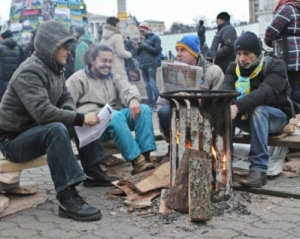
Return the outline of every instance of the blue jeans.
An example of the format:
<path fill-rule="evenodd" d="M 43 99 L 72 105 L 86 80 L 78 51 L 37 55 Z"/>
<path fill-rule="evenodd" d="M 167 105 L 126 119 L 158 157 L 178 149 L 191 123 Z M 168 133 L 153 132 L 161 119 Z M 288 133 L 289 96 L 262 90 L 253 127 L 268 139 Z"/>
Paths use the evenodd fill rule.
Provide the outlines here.
<path fill-rule="evenodd" d="M 290 71 L 288 71 L 288 77 L 290 85 L 292 89 L 291 94 L 291 99 L 299 104 L 300 104 L 300 83 L 298 81 L 298 74 L 300 74 L 300 72 Z"/>
<path fill-rule="evenodd" d="M 126 161 L 132 161 L 142 153 L 149 152 L 156 150 L 156 146 L 154 136 L 153 126 L 152 119 L 152 112 L 148 105 L 141 104 L 141 112 L 137 119 L 133 120 L 130 115 L 130 111 L 129 108 L 124 108 L 118 111 L 114 109 L 114 115 L 108 127 L 102 135 L 101 138 L 102 141 L 106 141 L 112 139 L 122 155 Z M 131 131 L 135 131 L 135 139 L 132 135 Z"/>
<path fill-rule="evenodd" d="M 236 118 L 233 122 L 233 133 L 236 127 L 237 127 L 250 134 L 250 151 L 248 155 L 248 158 L 251 163 L 250 166 L 250 170 L 266 173 L 268 168 L 268 160 L 269 156 L 268 147 L 268 138 L 269 134 L 277 134 L 281 132 L 288 121 L 286 114 L 280 110 L 269 106 L 259 106 L 254 109 L 254 111 L 248 115 L 248 120 L 241 120 L 241 118 Z"/>
<path fill-rule="evenodd" d="M 169 105 L 165 105 L 160 108 L 159 109 L 157 112 L 159 122 L 159 126 L 161 131 L 165 137 L 170 138 L 170 105 L 168 104 Z"/>
<path fill-rule="evenodd" d="M 35 126 L 25 131 L 13 139 L 0 138 L 0 148 L 4 156 L 12 162 L 27 162 L 45 154 L 47 154 L 47 160 L 53 182 L 57 193 L 67 188 L 72 185 L 76 185 L 85 180 L 85 176 L 73 152 L 68 130 L 64 124 L 57 122 L 44 125 Z M 81 161 L 83 167 L 88 167 L 100 162 L 107 157 L 100 140 L 97 140 L 79 149 L 79 154 Z M 76 135 L 75 131 L 71 128 L 70 132 Z"/>
<path fill-rule="evenodd" d="M 0 79 L 0 103 L 2 100 L 2 98 L 8 86 L 9 81 L 1 81 Z"/>
<path fill-rule="evenodd" d="M 156 80 L 156 68 L 148 68 L 146 69 L 141 69 L 142 73 L 142 76 L 146 86 L 146 90 L 148 98 L 148 103 L 150 107 L 155 107 L 156 105 L 157 100 L 159 96 L 159 91 L 157 87 Z"/>

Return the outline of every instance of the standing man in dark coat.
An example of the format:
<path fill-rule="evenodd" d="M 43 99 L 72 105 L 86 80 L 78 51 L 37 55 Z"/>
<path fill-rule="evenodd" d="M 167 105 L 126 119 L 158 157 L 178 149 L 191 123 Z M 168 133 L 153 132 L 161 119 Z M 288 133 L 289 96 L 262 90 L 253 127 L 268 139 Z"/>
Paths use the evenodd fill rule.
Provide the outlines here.
<path fill-rule="evenodd" d="M 257 36 L 251 32 L 246 32 L 235 41 L 234 48 L 237 53 L 238 63 L 232 62 L 227 69 L 224 81 L 219 90 L 238 90 L 241 94 L 231 106 L 231 118 L 233 121 L 233 135 L 235 126 L 250 134 L 250 150 L 248 156 L 248 160 L 250 161 L 249 174 L 246 179 L 239 182 L 242 186 L 259 188 L 267 183 L 267 174 L 269 156 L 268 147 L 268 135 L 281 133 L 291 116 L 291 111 L 290 104 L 286 96 L 289 87 L 286 79 L 287 75 L 285 63 L 279 59 L 273 58 L 266 73 L 263 69 L 265 61 L 262 52 L 261 44 Z"/>
<path fill-rule="evenodd" d="M 230 15 L 226 12 L 222 12 L 218 14 L 216 18 L 216 22 L 218 26 L 218 30 L 213 40 L 210 50 L 210 56 L 213 60 L 214 58 L 214 63 L 219 66 L 223 70 L 224 74 L 227 68 L 230 63 L 235 61 L 234 43 L 237 37 L 237 34 L 235 29 L 230 23 Z"/>
<path fill-rule="evenodd" d="M 200 49 L 202 54 L 204 55 L 204 43 L 206 42 L 205 31 L 206 29 L 204 25 L 204 21 L 202 20 L 200 20 L 199 23 L 197 30 L 198 38 L 199 36 L 200 45 Z"/>
<path fill-rule="evenodd" d="M 156 35 L 150 32 L 149 24 L 146 22 L 142 22 L 138 27 L 139 31 L 141 35 L 141 39 L 138 43 L 138 48 L 137 52 L 139 56 L 139 68 L 141 69 L 142 75 L 144 81 L 146 86 L 146 90 L 148 98 L 148 103 L 152 110 L 155 111 L 157 110 L 156 102 L 159 96 L 159 91 L 157 87 L 156 76 L 156 72 L 158 65 L 158 57 L 160 54 L 162 49 L 161 46 L 161 39 Z"/>
<path fill-rule="evenodd" d="M 17 41 L 13 39 L 13 35 L 11 31 L 7 30 L 0 35 L 3 39 L 3 40 L 0 45 L 0 103 L 2 100 L 2 98 L 10 80 L 13 74 L 22 62 L 24 57 L 23 56 L 23 52 L 22 47 L 18 45 Z"/>
<path fill-rule="evenodd" d="M 96 140 L 78 150 L 83 170 L 73 152 L 70 137 L 74 136 L 76 141 L 78 142 L 74 127 L 85 125 L 93 126 L 101 122 L 95 112 L 85 114 L 77 113 L 75 104 L 66 87 L 63 75 L 63 68 L 70 50 L 69 46 L 79 43 L 61 23 L 53 21 L 46 21 L 40 25 L 36 35 L 35 44 L 35 53 L 23 63 L 18 68 L 11 79 L 0 106 L 0 149 L 5 157 L 9 160 L 16 163 L 30 161 L 42 155 L 46 154 L 52 180 L 56 191 L 59 204 L 59 216 L 80 221 L 86 221 L 97 220 L 101 218 L 100 210 L 89 205 L 77 192 L 76 187 L 80 182 L 91 184 L 104 184 L 109 185 L 118 178 L 110 178 L 100 169 L 99 163 L 107 157 L 100 140 Z"/>

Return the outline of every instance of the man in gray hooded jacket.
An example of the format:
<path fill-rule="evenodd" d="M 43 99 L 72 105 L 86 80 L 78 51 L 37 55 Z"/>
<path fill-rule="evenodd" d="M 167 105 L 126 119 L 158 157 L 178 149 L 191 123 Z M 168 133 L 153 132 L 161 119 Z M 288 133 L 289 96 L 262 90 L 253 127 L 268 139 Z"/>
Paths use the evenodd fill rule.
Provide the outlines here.
<path fill-rule="evenodd" d="M 83 172 L 77 161 L 72 149 L 69 132 L 73 131 L 73 135 L 76 137 L 73 126 L 80 126 L 84 124 L 92 126 L 99 123 L 99 119 L 95 113 L 82 114 L 76 113 L 76 108 L 73 100 L 66 88 L 63 73 L 63 67 L 70 52 L 69 46 L 78 42 L 62 24 L 52 21 L 47 21 L 40 25 L 35 40 L 35 53 L 18 67 L 11 79 L 0 106 L 0 149 L 5 157 L 9 160 L 16 163 L 30 161 L 42 155 L 47 153 L 47 160 L 59 203 L 59 216 L 72 218 L 81 221 L 97 220 L 101 218 L 100 210 L 87 204 L 74 187 L 83 181 L 88 184 L 106 180 L 107 183 L 114 180 L 106 177 L 97 164 L 107 157 L 99 139 L 78 150 L 84 172 Z M 87 183 L 85 173 L 89 179 Z"/>

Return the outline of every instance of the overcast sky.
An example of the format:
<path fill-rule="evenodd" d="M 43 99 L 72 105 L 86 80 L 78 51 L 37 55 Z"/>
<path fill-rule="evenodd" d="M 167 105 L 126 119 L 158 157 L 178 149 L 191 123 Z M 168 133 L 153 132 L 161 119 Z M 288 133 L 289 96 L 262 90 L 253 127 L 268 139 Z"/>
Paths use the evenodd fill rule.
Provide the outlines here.
<path fill-rule="evenodd" d="M 221 0 L 127 0 L 127 12 L 137 17 L 138 21 L 151 20 L 165 21 L 166 28 L 169 28 L 173 22 L 177 21 L 186 24 L 194 23 L 194 18 L 200 15 L 204 15 L 207 19 L 214 19 L 219 12 L 226 11 L 236 19 L 242 21 L 249 21 L 249 13 L 248 0 L 227 0 L 229 1 Z M 86 5 L 89 12 L 110 16 L 117 14 L 117 0 L 85 0 Z M 8 19 L 11 0 L 0 0 L 0 14 L 3 19 Z"/>

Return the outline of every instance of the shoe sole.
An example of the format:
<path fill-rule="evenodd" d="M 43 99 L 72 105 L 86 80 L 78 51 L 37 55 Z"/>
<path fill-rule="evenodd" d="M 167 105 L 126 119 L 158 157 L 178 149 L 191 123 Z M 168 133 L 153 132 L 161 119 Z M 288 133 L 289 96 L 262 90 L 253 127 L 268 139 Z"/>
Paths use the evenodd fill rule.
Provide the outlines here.
<path fill-rule="evenodd" d="M 59 211 L 59 217 L 64 218 L 69 218 L 73 219 L 77 221 L 91 221 L 100 220 L 102 216 L 102 214 L 101 213 L 87 217 L 81 218 L 83 217 L 77 217 L 73 215 L 63 212 Z"/>
<path fill-rule="evenodd" d="M 94 187 L 98 186 L 103 187 L 113 187 L 114 185 L 110 183 L 103 183 L 89 182 L 83 182 L 83 186 L 86 187 Z"/>

